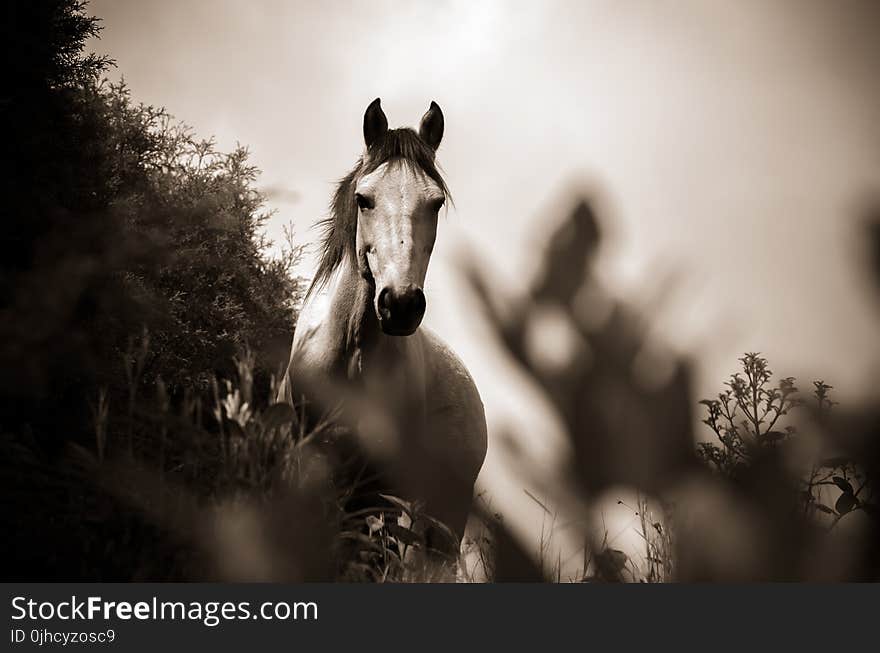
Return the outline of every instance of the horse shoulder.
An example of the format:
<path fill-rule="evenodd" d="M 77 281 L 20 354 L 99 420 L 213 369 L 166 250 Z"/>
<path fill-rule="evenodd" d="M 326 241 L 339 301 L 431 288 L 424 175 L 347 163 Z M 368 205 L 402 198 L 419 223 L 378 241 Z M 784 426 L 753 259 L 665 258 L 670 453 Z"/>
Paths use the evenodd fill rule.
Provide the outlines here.
<path fill-rule="evenodd" d="M 484 460 L 487 448 L 487 429 L 484 408 L 478 389 L 465 365 L 457 355 L 438 335 L 423 326 L 419 331 L 422 335 L 425 353 L 425 361 L 428 372 L 426 392 L 428 403 L 428 419 L 438 436 L 448 440 L 467 468 L 475 478 Z"/>
<path fill-rule="evenodd" d="M 300 310 L 294 331 L 289 362 L 280 386 L 278 400 L 292 403 L 292 394 L 291 389 L 298 381 L 310 377 L 320 378 L 329 376 L 339 363 L 338 337 L 334 333 L 334 324 L 331 288 L 323 288 L 307 298 Z"/>

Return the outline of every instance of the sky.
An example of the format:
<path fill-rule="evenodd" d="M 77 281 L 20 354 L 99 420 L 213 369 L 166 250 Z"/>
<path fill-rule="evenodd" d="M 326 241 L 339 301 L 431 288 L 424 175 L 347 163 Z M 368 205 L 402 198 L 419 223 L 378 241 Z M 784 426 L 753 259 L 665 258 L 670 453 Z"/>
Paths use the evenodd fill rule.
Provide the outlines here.
<path fill-rule="evenodd" d="M 462 252 L 469 252 L 494 273 L 500 288 L 524 288 L 544 240 L 579 190 L 599 189 L 605 239 L 597 272 L 610 292 L 636 306 L 647 306 L 672 281 L 656 315 L 656 337 L 696 360 L 699 396 L 717 391 L 743 351 L 759 350 L 769 357 L 774 370 L 806 380 L 823 377 L 845 398 L 877 393 L 880 311 L 859 268 L 865 256 L 858 213 L 866 198 L 880 194 L 880 10 L 876 3 L 803 1 L 539 2 L 450 0 L 407 4 L 381 0 L 342 2 L 93 0 L 90 10 L 104 20 L 105 31 L 92 48 L 114 57 L 136 100 L 161 105 L 227 150 L 239 142 L 249 146 L 274 215 L 266 230 L 280 241 L 283 225 L 293 222 L 298 242 L 314 243 L 313 223 L 325 214 L 334 185 L 362 153 L 362 111 L 378 96 L 392 126 L 416 125 L 432 99 L 442 106 L 447 128 L 438 155 L 456 202 L 441 226 L 427 282 L 428 323 L 450 342 L 470 367 L 486 404 L 490 428 L 546 433 L 550 428 L 539 396 L 487 336 L 456 273 Z M 483 482 L 498 495 L 519 495 L 518 479 L 506 477 L 491 448 Z M 553 458 L 555 437 L 530 442 L 535 459 Z M 312 258 L 306 257 L 300 272 L 310 274 Z"/>

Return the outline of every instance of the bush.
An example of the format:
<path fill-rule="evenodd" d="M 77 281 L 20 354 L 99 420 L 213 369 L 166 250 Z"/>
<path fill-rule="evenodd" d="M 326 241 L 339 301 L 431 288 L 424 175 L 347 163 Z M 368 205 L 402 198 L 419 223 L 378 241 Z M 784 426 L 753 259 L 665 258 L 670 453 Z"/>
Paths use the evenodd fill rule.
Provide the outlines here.
<path fill-rule="evenodd" d="M 133 103 L 126 85 L 102 80 L 112 63 L 110 58 L 84 54 L 84 42 L 100 33 L 99 20 L 86 14 L 85 2 L 16 0 L 8 9 L 4 42 L 13 60 L 0 109 L 6 152 L 1 173 L 4 225 L 0 258 L 0 403 L 4 492 L 3 531 L 16 533 L 7 561 L 14 577 L 124 579 L 140 575 L 167 577 L 180 548 L 166 548 L 161 527 L 127 511 L 125 500 L 104 490 L 70 462 L 71 451 L 92 451 L 101 461 L 125 456 L 166 473 L 166 462 L 208 457 L 198 464 L 200 483 L 215 483 L 211 453 L 206 441 L 216 426 L 194 431 L 182 421 L 163 422 L 171 414 L 194 414 L 211 400 L 211 383 L 217 376 L 232 377 L 234 355 L 247 345 L 253 353 L 253 395 L 266 399 L 277 363 L 286 357 L 302 285 L 291 273 L 300 251 L 289 246 L 280 257 L 270 257 L 260 227 L 269 216 L 256 185 L 259 172 L 249 161 L 244 146 L 224 154 L 160 108 Z"/>
<path fill-rule="evenodd" d="M 258 173 L 242 146 L 227 154 L 216 151 L 212 141 L 197 139 L 186 125 L 174 121 L 164 109 L 134 104 L 125 85 L 99 81 L 111 61 L 81 52 L 86 39 L 99 33 L 98 20 L 85 14 L 84 2 L 17 3 L 11 11 L 15 41 L 25 54 L 10 86 L 10 100 L 0 105 L 11 156 L 2 175 L 6 218 L 0 312 L 0 380 L 7 428 L 30 424 L 40 441 L 59 443 L 83 431 L 89 420 L 84 407 L 104 387 L 114 401 L 128 393 L 123 362 L 146 327 L 151 339 L 148 358 L 143 362 L 142 381 L 151 386 L 161 377 L 176 400 L 185 390 L 206 392 L 215 373 L 231 374 L 231 359 L 246 343 L 255 353 L 258 388 L 268 393 L 268 376 L 287 353 L 301 282 L 290 275 L 300 251 L 288 248 L 281 257 L 269 258 L 260 227 L 270 215 L 263 210 L 263 197 L 255 188 Z"/>

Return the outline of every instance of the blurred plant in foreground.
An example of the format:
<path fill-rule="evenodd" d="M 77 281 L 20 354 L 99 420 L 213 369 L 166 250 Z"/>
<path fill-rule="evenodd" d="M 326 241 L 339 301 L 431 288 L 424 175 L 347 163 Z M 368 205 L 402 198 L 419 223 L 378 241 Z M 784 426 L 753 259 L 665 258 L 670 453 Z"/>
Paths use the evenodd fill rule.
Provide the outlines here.
<path fill-rule="evenodd" d="M 598 284 L 592 269 L 600 233 L 593 202 L 582 198 L 550 236 L 541 267 L 527 295 L 500 301 L 483 271 L 471 266 L 471 282 L 501 343 L 546 396 L 565 425 L 571 450 L 567 468 L 558 473 L 535 471 L 509 436 L 508 459 L 521 470 L 525 482 L 565 515 L 568 529 L 577 533 L 584 545 L 581 581 L 657 581 L 860 580 L 880 578 L 877 556 L 878 533 L 873 492 L 878 465 L 876 428 L 832 409 L 831 386 L 819 380 L 814 385 L 814 405 L 804 403 L 791 377 L 773 383 L 767 360 L 751 352 L 740 360 L 744 371 L 733 375 L 718 398 L 701 402 L 708 412 L 705 421 L 719 441 L 696 443 L 692 427 L 690 364 L 650 339 L 650 315 L 640 315 L 611 298 Z M 623 489 L 639 498 L 633 512 L 644 551 L 613 549 L 606 533 L 591 525 L 589 516 L 601 510 L 603 493 Z M 543 542 L 535 556 L 497 554 L 510 564 L 495 564 L 496 579 L 555 578 L 560 574 L 555 560 L 548 571 Z M 516 538 L 503 533 L 495 538 L 497 547 L 517 548 Z M 833 528 L 855 512 L 865 516 L 865 520 L 848 519 L 847 529 Z"/>

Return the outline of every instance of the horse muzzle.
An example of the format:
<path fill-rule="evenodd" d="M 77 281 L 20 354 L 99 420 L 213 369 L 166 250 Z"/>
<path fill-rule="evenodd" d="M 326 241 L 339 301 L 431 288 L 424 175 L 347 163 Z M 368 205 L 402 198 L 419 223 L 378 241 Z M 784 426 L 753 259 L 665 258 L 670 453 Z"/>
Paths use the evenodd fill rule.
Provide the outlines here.
<path fill-rule="evenodd" d="M 420 287 L 411 284 L 399 289 L 387 286 L 380 291 L 377 300 L 377 313 L 382 330 L 385 334 L 395 336 L 408 336 L 414 333 L 420 324 L 424 315 L 426 307 L 425 295 Z"/>

